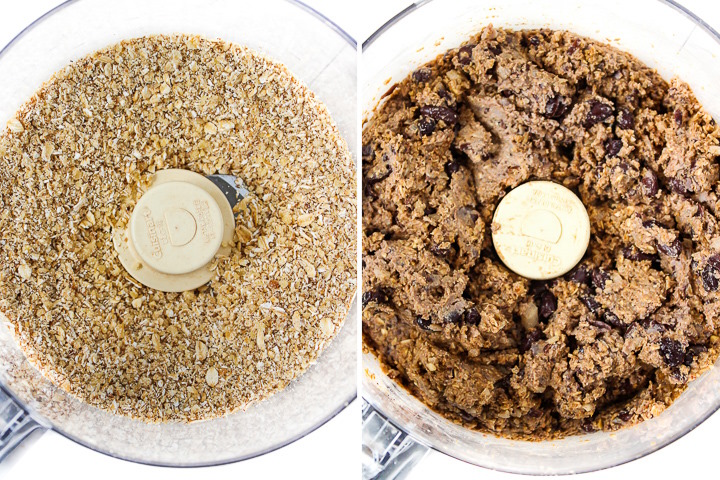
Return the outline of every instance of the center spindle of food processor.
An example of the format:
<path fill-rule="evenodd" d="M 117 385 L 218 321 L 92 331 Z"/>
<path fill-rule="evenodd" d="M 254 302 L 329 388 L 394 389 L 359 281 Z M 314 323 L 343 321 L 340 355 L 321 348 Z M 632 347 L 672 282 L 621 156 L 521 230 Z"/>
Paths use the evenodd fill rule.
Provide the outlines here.
<path fill-rule="evenodd" d="M 531 181 L 514 189 L 503 198 L 496 209 L 491 227 L 494 246 L 500 258 L 506 266 L 518 274 L 531 279 L 540 280 L 555 278 L 568 272 L 582 259 L 588 246 L 590 234 L 590 226 L 588 214 L 580 199 L 570 190 L 563 186 L 549 181 Z"/>
<path fill-rule="evenodd" d="M 164 170 L 155 174 L 151 186 L 138 201 L 129 220 L 127 230 L 117 231 L 113 237 L 115 248 L 123 265 L 134 278 L 145 285 L 163 291 L 181 291 L 197 288 L 212 279 L 211 265 L 215 256 L 229 249 L 234 229 L 234 217 L 231 208 L 222 191 L 211 181 L 199 174 L 184 170 Z"/>

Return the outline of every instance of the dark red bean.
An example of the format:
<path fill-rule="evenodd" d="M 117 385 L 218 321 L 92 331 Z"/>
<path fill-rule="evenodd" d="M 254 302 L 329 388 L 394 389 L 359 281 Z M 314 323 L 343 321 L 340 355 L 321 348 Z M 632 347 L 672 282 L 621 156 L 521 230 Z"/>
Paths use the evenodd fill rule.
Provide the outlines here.
<path fill-rule="evenodd" d="M 488 51 L 489 51 L 494 55 L 500 55 L 498 54 L 502 53 L 502 49 L 499 45 L 495 44 L 496 45 L 488 45 Z"/>
<path fill-rule="evenodd" d="M 552 292 L 548 290 L 544 290 L 537 295 L 536 299 L 539 304 L 538 307 L 538 311 L 541 318 L 547 319 L 556 311 L 557 307 L 557 300 L 555 296 Z"/>
<path fill-rule="evenodd" d="M 434 119 L 439 121 L 441 120 L 448 125 L 454 125 L 457 121 L 457 113 L 447 107 L 426 105 L 427 106 L 420 107 L 420 114 Z"/>
<path fill-rule="evenodd" d="M 463 312 L 456 310 L 452 310 L 446 314 L 443 320 L 447 323 L 457 323 L 463 318 L 464 312 Z"/>
<path fill-rule="evenodd" d="M 421 117 L 418 122 L 418 130 L 422 136 L 426 136 L 430 135 L 434 132 L 436 125 L 436 121 L 431 118 Z"/>
<path fill-rule="evenodd" d="M 618 138 L 607 139 L 604 143 L 605 153 L 606 157 L 615 157 L 619 153 L 622 148 L 623 144 L 622 140 Z"/>
<path fill-rule="evenodd" d="M 529 43 L 534 46 L 538 46 L 540 44 L 540 40 L 538 36 L 534 35 L 529 38 Z"/>
<path fill-rule="evenodd" d="M 580 284 L 585 284 L 589 283 L 590 275 L 587 269 L 584 265 L 580 265 L 566 275 L 566 279 Z"/>
<path fill-rule="evenodd" d="M 449 92 L 444 88 L 441 85 L 436 91 L 438 95 L 439 96 L 444 99 L 450 101 L 452 97 L 451 96 Z"/>
<path fill-rule="evenodd" d="M 430 79 L 432 72 L 429 68 L 422 67 L 413 72 L 412 77 L 413 81 L 417 83 L 421 83 L 426 82 Z"/>
<path fill-rule="evenodd" d="M 445 260 L 449 260 L 454 252 L 451 247 L 445 248 L 441 248 L 437 245 L 432 245 L 429 250 L 435 255 Z"/>
<path fill-rule="evenodd" d="M 599 290 L 603 289 L 607 280 L 610 278 L 610 275 L 601 268 L 597 268 L 592 271 L 591 275 L 591 279 L 593 287 Z"/>
<path fill-rule="evenodd" d="M 704 289 L 709 292 L 717 291 L 720 284 L 719 278 L 720 276 L 720 270 L 708 262 L 703 269 L 701 273 L 701 277 Z"/>
<path fill-rule="evenodd" d="M 683 113 L 681 109 L 677 108 L 674 112 L 673 116 L 675 122 L 678 127 L 682 126 L 683 120 Z"/>
<path fill-rule="evenodd" d="M 553 280 L 532 280 L 529 288 L 530 292 L 534 294 L 538 294 L 550 288 L 553 284 Z"/>
<path fill-rule="evenodd" d="M 628 259 L 634 261 L 654 260 L 656 257 L 655 255 L 646 253 L 638 249 L 633 245 L 623 247 L 622 252 L 623 256 Z"/>
<path fill-rule="evenodd" d="M 632 415 L 628 412 L 625 410 L 619 411 L 617 417 L 622 421 L 626 423 L 632 419 Z"/>
<path fill-rule="evenodd" d="M 453 174 L 460 170 L 461 166 L 460 162 L 453 158 L 453 159 L 449 161 L 445 164 L 444 169 L 446 173 L 451 178 Z"/>
<path fill-rule="evenodd" d="M 616 328 L 623 330 L 627 327 L 613 312 L 609 311 L 605 311 L 603 314 L 603 321 L 608 324 Z"/>
<path fill-rule="evenodd" d="M 654 219 L 647 219 L 642 222 L 642 226 L 645 228 L 660 227 L 662 227 L 658 221 Z"/>
<path fill-rule="evenodd" d="M 457 58 L 459 63 L 463 65 L 469 65 L 472 60 L 472 51 L 476 45 L 474 44 L 469 44 L 459 48 Z"/>
<path fill-rule="evenodd" d="M 674 379 L 676 383 L 681 384 L 685 384 L 688 382 L 688 378 L 687 373 L 686 373 L 682 371 L 678 368 L 672 368 L 670 372 L 670 377 Z"/>
<path fill-rule="evenodd" d="M 389 303 L 391 296 L 393 292 L 392 288 L 388 287 L 378 287 L 373 290 L 363 293 L 362 300 L 362 305 L 364 309 L 368 303 L 372 302 L 379 303 Z"/>
<path fill-rule="evenodd" d="M 660 342 L 660 352 L 666 364 L 671 367 L 676 367 L 682 364 L 685 359 L 685 350 L 682 344 L 678 341 L 668 338 L 663 338 Z"/>
<path fill-rule="evenodd" d="M 645 174 L 641 180 L 643 191 L 646 196 L 652 197 L 656 196 L 659 190 L 658 178 L 654 171 L 648 170 Z"/>
<path fill-rule="evenodd" d="M 715 269 L 720 270 L 720 254 L 716 254 L 711 256 L 707 259 L 707 263 L 713 266 Z"/>
<path fill-rule="evenodd" d="M 576 38 L 577 39 L 574 39 L 571 45 L 568 49 L 567 51 L 568 55 L 572 55 L 578 48 L 580 44 L 580 40 Z"/>
<path fill-rule="evenodd" d="M 586 306 L 591 313 L 596 313 L 601 307 L 601 306 L 594 297 L 588 296 L 581 296 L 580 299 L 582 303 Z"/>
<path fill-rule="evenodd" d="M 425 319 L 420 316 L 419 315 L 416 319 L 416 323 L 421 329 L 426 330 L 430 330 L 430 327 L 432 322 L 429 320 Z"/>
<path fill-rule="evenodd" d="M 679 238 L 677 238 L 669 245 L 664 245 L 660 243 L 657 243 L 657 249 L 662 253 L 672 258 L 678 258 L 682 251 L 682 244 Z"/>
<path fill-rule="evenodd" d="M 373 155 L 373 150 L 372 145 L 368 144 L 366 144 L 362 146 L 362 156 L 365 157 L 372 157 Z"/>
<path fill-rule="evenodd" d="M 591 419 L 586 419 L 581 425 L 581 429 L 586 433 L 592 433 L 597 431 L 597 429 L 593 424 Z"/>
<path fill-rule="evenodd" d="M 700 345 L 692 345 L 688 347 L 686 352 L 684 364 L 687 366 L 691 366 L 692 364 L 699 355 L 707 351 L 707 347 Z"/>
<path fill-rule="evenodd" d="M 464 319 L 464 323 L 471 325 L 478 326 L 481 320 L 481 316 L 475 307 L 472 307 L 465 311 Z"/>
<path fill-rule="evenodd" d="M 549 118 L 556 119 L 562 117 L 567 111 L 570 102 L 562 95 L 556 95 L 548 100 L 545 107 L 545 116 Z"/>
<path fill-rule="evenodd" d="M 381 173 L 376 173 L 373 175 L 368 175 L 366 178 L 366 182 L 374 184 L 378 183 L 384 180 L 389 177 L 393 170 L 391 166 L 387 165 L 387 167 L 385 171 Z"/>
<path fill-rule="evenodd" d="M 608 118 L 613 112 L 613 107 L 607 104 L 598 101 L 594 101 L 591 104 L 590 110 L 587 115 L 585 121 L 584 126 L 588 128 Z"/>
<path fill-rule="evenodd" d="M 591 318 L 587 320 L 589 324 L 594 326 L 598 329 L 604 332 L 612 330 L 612 327 L 608 324 L 600 320 L 599 320 Z"/>
<path fill-rule="evenodd" d="M 674 178 L 668 178 L 668 185 L 673 192 L 682 195 L 686 195 L 688 192 L 684 181 L 680 179 Z"/>
<path fill-rule="evenodd" d="M 538 329 L 534 329 L 526 333 L 520 344 L 519 348 L 522 354 L 523 353 L 529 350 L 534 343 L 538 341 L 544 337 L 544 335 L 542 331 Z"/>
<path fill-rule="evenodd" d="M 634 114 L 625 107 L 619 109 L 616 121 L 619 128 L 624 129 L 634 129 Z"/>

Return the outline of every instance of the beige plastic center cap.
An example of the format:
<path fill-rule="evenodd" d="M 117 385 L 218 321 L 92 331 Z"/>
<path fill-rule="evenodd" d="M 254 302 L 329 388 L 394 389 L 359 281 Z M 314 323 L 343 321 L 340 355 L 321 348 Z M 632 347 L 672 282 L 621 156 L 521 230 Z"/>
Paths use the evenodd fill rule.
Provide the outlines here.
<path fill-rule="evenodd" d="M 182 274 L 191 272 L 210 262 L 217 252 L 222 242 L 223 220 L 220 208 L 211 196 L 201 188 L 189 183 L 177 181 L 163 184 L 151 189 L 139 200 L 130 219 L 129 230 L 133 246 L 141 260 L 159 272 L 169 274 Z"/>
<path fill-rule="evenodd" d="M 501 201 L 496 209 L 492 224 L 492 235 L 495 248 L 500 258 L 508 268 L 527 278 L 539 280 L 558 277 L 568 272 L 581 260 L 588 246 L 590 235 L 590 223 L 586 209 L 578 197 L 564 186 L 548 181 L 532 181 L 519 186 L 507 194 Z"/>
<path fill-rule="evenodd" d="M 148 190 L 138 201 L 131 216 L 127 230 L 116 230 L 112 238 L 122 264 L 131 275 L 142 284 L 161 291 L 174 292 L 194 289 L 208 282 L 214 276 L 211 267 L 215 256 L 228 253 L 234 230 L 234 217 L 231 207 L 218 187 L 201 175 L 190 171 L 170 169 L 157 172 Z"/>

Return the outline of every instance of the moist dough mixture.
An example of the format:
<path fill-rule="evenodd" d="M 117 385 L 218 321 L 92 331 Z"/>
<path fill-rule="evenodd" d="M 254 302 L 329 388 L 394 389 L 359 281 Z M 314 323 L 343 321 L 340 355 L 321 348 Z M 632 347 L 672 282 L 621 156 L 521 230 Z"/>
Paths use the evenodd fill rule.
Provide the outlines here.
<path fill-rule="evenodd" d="M 365 347 L 377 355 L 390 375 L 436 411 L 468 427 L 506 437 L 539 440 L 601 430 L 615 430 L 658 415 L 717 358 L 720 321 L 720 251 L 717 125 L 681 80 L 667 81 L 627 53 L 569 32 L 545 30 L 511 31 L 488 27 L 460 47 L 423 66 L 393 88 L 363 128 L 363 327 Z M 491 218 L 500 199 L 515 186 L 532 179 L 552 180 L 574 190 L 588 210 L 592 230 L 589 248 L 581 263 L 564 277 L 548 281 L 531 281 L 508 270 L 493 251 Z"/>
<path fill-rule="evenodd" d="M 187 421 L 218 417 L 269 397 L 306 370 L 341 328 L 356 288 L 356 185 L 351 154 L 323 103 L 281 65 L 243 47 L 193 36 L 152 36 L 128 40 L 80 59 L 54 75 L 8 124 L 0 136 L 0 315 L 7 323 L 29 360 L 58 386 L 95 407 L 148 421 Z M 125 271 L 111 242 L 114 229 L 123 228 L 155 171 L 169 168 L 187 169 L 202 174 L 231 174 L 243 180 L 251 193 L 236 206 L 236 228 L 229 255 L 214 258 L 215 278 L 201 288 L 180 293 L 159 292 L 138 283 Z"/>

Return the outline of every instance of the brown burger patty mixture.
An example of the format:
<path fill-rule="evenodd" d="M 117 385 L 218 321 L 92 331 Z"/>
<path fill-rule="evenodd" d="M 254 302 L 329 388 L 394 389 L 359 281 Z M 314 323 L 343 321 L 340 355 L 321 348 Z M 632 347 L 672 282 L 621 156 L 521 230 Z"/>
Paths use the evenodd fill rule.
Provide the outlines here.
<path fill-rule="evenodd" d="M 447 52 L 398 83 L 363 128 L 363 329 L 365 346 L 379 357 L 390 375 L 436 411 L 468 427 L 507 437 L 539 440 L 601 430 L 615 430 L 658 415 L 717 358 L 720 317 L 720 236 L 718 232 L 718 128 L 683 81 L 668 82 L 629 54 L 568 32 L 544 30 L 511 31 L 487 27 L 463 46 Z M 545 282 L 528 280 L 508 270 L 495 254 L 489 226 L 498 201 L 513 188 L 532 179 L 553 180 L 573 190 L 587 207 L 592 229 L 590 245 L 582 262 L 564 277 Z"/>

